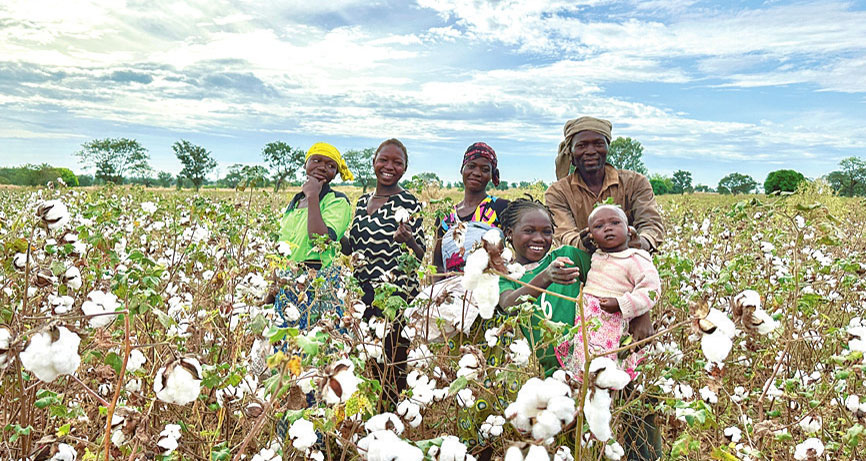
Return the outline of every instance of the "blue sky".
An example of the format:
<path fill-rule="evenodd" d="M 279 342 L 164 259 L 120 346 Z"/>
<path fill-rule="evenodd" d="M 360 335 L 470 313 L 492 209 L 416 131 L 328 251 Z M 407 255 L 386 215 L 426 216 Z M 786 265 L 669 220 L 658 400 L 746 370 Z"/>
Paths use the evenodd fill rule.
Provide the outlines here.
<path fill-rule="evenodd" d="M 0 5 L 0 166 L 45 162 L 84 171 L 72 154 L 92 138 L 132 137 L 149 149 L 153 168 L 175 173 L 181 169 L 169 146 L 182 138 L 210 149 L 223 173 L 231 163 L 257 163 L 264 143 L 281 140 L 306 150 L 315 141 L 328 141 L 342 150 L 375 146 L 388 137 L 399 137 L 410 150 L 409 174 L 431 170 L 449 182 L 458 179 L 461 154 L 474 141 L 485 141 L 497 150 L 504 180 L 554 179 L 554 156 L 566 120 L 588 114 L 612 120 L 615 135 L 636 138 L 645 146 L 644 161 L 651 172 L 669 174 L 678 169 L 691 170 L 695 182 L 715 186 L 723 175 L 737 171 L 763 181 L 770 170 L 792 167 L 813 178 L 833 171 L 843 157 L 866 156 L 866 5 L 862 2 L 706 2 L 687 0 L 613 2 L 601 0 L 502 0 L 330 1 L 121 0 L 87 1 L 4 0 Z"/>

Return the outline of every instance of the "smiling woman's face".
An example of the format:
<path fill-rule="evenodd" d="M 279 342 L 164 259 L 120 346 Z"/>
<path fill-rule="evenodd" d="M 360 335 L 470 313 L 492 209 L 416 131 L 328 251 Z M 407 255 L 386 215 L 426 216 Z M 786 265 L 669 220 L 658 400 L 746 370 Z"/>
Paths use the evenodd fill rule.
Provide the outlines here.
<path fill-rule="evenodd" d="M 313 177 L 325 183 L 330 183 L 335 177 L 337 173 L 337 163 L 332 159 L 323 155 L 313 154 L 307 161 L 305 165 L 305 172 L 308 177 Z"/>
<path fill-rule="evenodd" d="M 532 209 L 523 213 L 516 225 L 508 231 L 519 263 L 524 264 L 540 261 L 548 252 L 552 244 L 554 228 L 548 214 L 538 209 Z"/>
<path fill-rule="evenodd" d="M 461 172 L 465 190 L 475 192 L 486 190 L 487 185 L 491 179 L 492 171 L 492 163 L 488 160 L 484 158 L 477 158 L 466 163 L 463 167 Z"/>
<path fill-rule="evenodd" d="M 393 144 L 386 144 L 375 156 L 373 162 L 374 171 L 378 183 L 383 186 L 392 186 L 398 183 L 405 172 L 406 164 L 406 160 L 404 152 L 397 146 Z"/>

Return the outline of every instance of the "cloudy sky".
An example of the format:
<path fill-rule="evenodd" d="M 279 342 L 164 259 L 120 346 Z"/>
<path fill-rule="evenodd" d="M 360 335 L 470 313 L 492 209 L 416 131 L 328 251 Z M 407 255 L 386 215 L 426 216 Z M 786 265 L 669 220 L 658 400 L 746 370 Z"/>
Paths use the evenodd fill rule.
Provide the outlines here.
<path fill-rule="evenodd" d="M 645 147 L 645 162 L 651 172 L 669 174 L 678 169 L 692 170 L 695 182 L 715 186 L 721 177 L 733 171 L 750 174 L 761 183 L 773 169 L 794 168 L 813 178 L 833 170 L 844 156 L 866 156 L 866 4 L 862 2 L 725 1 L 660 0 L 615 2 L 600 0 L 366 0 L 284 1 L 222 0 L 3 0 L 0 4 L 0 166 L 46 162 L 82 171 L 72 154 L 88 139 L 110 137 L 134 137 L 149 149 L 153 168 L 177 173 L 180 167 L 169 146 L 182 138 L 210 149 L 224 171 L 231 163 L 257 163 L 263 145 L 276 139 L 304 149 L 322 139 L 342 149 L 372 147 L 388 137 L 400 137 L 410 150 L 410 174 L 432 170 L 448 181 L 458 179 L 461 154 L 470 143 L 481 140 L 496 148 L 505 180 L 554 179 L 553 159 L 565 120 L 587 114 L 611 119 L 615 135 L 637 138 Z"/>

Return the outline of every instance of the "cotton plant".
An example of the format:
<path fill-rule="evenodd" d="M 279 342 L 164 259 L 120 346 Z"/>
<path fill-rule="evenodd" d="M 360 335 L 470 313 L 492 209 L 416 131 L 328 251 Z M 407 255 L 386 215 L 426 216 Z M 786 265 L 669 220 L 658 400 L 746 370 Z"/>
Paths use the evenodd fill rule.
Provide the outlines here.
<path fill-rule="evenodd" d="M 63 326 L 58 326 L 35 334 L 30 340 L 28 345 L 19 355 L 22 367 L 31 372 L 39 379 L 44 382 L 53 382 L 58 376 L 73 374 L 82 362 L 78 350 L 81 340 L 79 336 Z"/>
<path fill-rule="evenodd" d="M 89 293 L 86 301 L 80 306 L 85 316 L 89 316 L 89 326 L 93 328 L 102 328 L 112 323 L 116 316 L 112 314 L 120 305 L 117 298 L 113 293 L 100 290 L 94 290 Z"/>

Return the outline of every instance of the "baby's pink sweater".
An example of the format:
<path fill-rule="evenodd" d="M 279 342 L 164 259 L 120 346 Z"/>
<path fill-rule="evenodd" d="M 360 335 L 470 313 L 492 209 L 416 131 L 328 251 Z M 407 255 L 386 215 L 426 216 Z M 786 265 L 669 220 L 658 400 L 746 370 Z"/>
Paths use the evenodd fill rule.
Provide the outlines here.
<path fill-rule="evenodd" d="M 640 249 L 630 248 L 620 252 L 608 253 L 598 250 L 592 256 L 591 265 L 584 288 L 584 293 L 592 295 L 598 298 L 611 297 L 617 299 L 624 319 L 628 321 L 649 311 L 660 295 L 660 280 L 658 272 L 653 263 L 651 255 L 647 251 Z"/>

